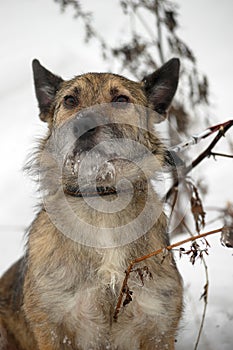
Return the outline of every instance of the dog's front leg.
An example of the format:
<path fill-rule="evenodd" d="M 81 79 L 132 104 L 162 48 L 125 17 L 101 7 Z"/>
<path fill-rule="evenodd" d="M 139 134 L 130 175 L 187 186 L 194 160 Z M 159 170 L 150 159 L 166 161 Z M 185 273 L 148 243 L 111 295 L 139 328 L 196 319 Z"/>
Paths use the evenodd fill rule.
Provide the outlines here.
<path fill-rule="evenodd" d="M 174 337 L 166 337 L 166 335 L 165 334 L 162 338 L 158 337 L 157 339 L 148 339 L 144 342 L 141 343 L 140 350 L 175 350 L 175 341 Z"/>
<path fill-rule="evenodd" d="M 45 329 L 41 327 L 40 326 L 35 328 L 34 331 L 35 338 L 38 346 L 38 350 L 56 350 L 60 349 L 58 340 L 52 327 L 50 331 L 50 326 L 48 325 L 47 329 Z"/>

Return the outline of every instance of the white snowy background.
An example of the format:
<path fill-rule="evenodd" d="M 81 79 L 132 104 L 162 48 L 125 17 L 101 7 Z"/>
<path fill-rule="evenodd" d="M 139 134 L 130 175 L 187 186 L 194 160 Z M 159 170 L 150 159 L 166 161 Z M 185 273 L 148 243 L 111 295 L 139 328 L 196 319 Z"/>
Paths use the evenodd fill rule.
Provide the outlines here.
<path fill-rule="evenodd" d="M 33 219 L 34 214 L 35 194 L 33 186 L 21 170 L 25 160 L 35 142 L 35 137 L 44 134 L 45 127 L 37 116 L 38 112 L 32 81 L 31 62 L 33 58 L 38 58 L 49 69 L 65 78 L 89 71 L 104 71 L 110 67 L 101 59 L 98 48 L 95 44 L 88 46 L 84 45 L 82 27 L 78 21 L 72 18 L 72 11 L 61 14 L 58 5 L 51 0 L 0 0 L 0 21 L 1 25 L 0 38 L 1 47 L 0 64 L 0 179 L 0 274 L 23 253 L 24 241 L 23 237 L 25 229 Z M 193 50 L 197 57 L 200 70 L 208 75 L 211 86 L 212 116 L 213 124 L 233 118 L 232 105 L 233 51 L 232 37 L 233 33 L 233 26 L 232 22 L 233 6 L 232 0 L 179 0 L 180 10 L 180 34 Z M 210 255 L 207 259 L 210 277 L 210 292 L 206 320 L 199 349 L 210 350 L 233 350 L 233 250 L 221 247 L 218 236 L 207 239 L 211 245 Z M 183 258 L 178 262 L 183 277 L 186 291 L 185 298 L 185 310 L 176 349 L 193 349 L 201 317 L 203 302 L 199 300 L 205 282 L 203 266 L 198 262 L 192 267 L 187 258 Z M 233 201 L 232 170 L 232 159 L 220 159 L 216 162 L 210 159 L 196 171 L 198 177 L 204 170 L 206 178 L 205 182 L 211 190 L 204 201 L 209 205 L 216 206 L 225 205 L 227 201 Z M 126 21 L 114 0 L 84 0 L 85 8 L 95 11 L 96 25 L 103 34 L 113 42 L 121 39 L 125 31 Z M 218 151 L 227 150 L 227 144 L 223 141 L 218 147 Z M 207 229 L 220 227 L 222 223 L 215 223 Z M 197 129 L 190 130 L 190 134 L 200 130 L 197 123 Z M 112 71 L 117 73 L 116 67 L 112 67 Z M 228 137 L 232 137 L 232 131 Z"/>

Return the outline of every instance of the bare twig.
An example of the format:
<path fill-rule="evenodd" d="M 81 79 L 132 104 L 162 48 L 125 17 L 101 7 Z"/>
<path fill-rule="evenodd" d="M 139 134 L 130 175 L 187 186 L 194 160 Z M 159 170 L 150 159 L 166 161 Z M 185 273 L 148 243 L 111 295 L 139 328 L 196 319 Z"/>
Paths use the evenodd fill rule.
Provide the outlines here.
<path fill-rule="evenodd" d="M 203 293 L 201 296 L 201 300 L 203 297 L 204 301 L 204 305 L 201 322 L 198 333 L 195 345 L 194 350 L 197 350 L 199 343 L 201 335 L 201 334 L 203 330 L 206 314 L 208 302 L 209 281 L 208 268 L 207 264 L 205 260 L 204 256 L 201 257 L 204 266 L 205 272 L 205 276 L 206 280 Z M 192 231 L 190 229 L 186 223 L 184 219 L 182 221 L 182 225 L 185 227 L 189 234 L 193 237 Z M 200 248 L 199 249 L 200 251 Z"/>
<path fill-rule="evenodd" d="M 164 54 L 162 44 L 162 33 L 161 26 L 160 9 L 160 1 L 156 0 L 155 3 L 156 22 L 157 26 L 157 37 L 158 35 L 157 43 L 158 51 L 162 65 L 165 61 Z"/>
<path fill-rule="evenodd" d="M 174 152 L 178 152 L 183 151 L 190 146 L 198 144 L 200 141 L 204 139 L 223 128 L 224 127 L 232 123 L 232 120 L 228 120 L 228 121 L 218 124 L 208 127 L 208 128 L 201 132 L 200 133 L 191 135 L 189 138 L 183 141 L 177 145 L 170 147 L 170 150 Z"/>
<path fill-rule="evenodd" d="M 223 124 L 220 128 L 218 133 L 207 148 L 189 165 L 184 169 L 183 175 L 184 179 L 186 175 L 194 168 L 201 163 L 204 159 L 209 157 L 212 151 L 212 150 L 223 136 L 225 136 L 225 134 L 229 128 L 233 125 L 233 120 L 229 120 L 228 122 Z M 166 199 L 168 199 L 171 195 L 176 187 L 178 186 L 179 182 L 177 179 L 174 184 L 172 186 L 168 191 L 166 195 Z"/>
<path fill-rule="evenodd" d="M 233 123 L 233 120 L 230 120 L 221 127 L 218 133 L 214 139 L 206 149 L 206 150 L 201 153 L 191 164 L 190 166 L 186 168 L 185 174 L 187 174 L 189 172 L 199 164 L 206 158 L 209 156 L 212 150 L 222 137 L 226 135 L 225 134 L 230 127 L 232 127 Z"/>
<path fill-rule="evenodd" d="M 233 155 L 226 154 L 214 152 L 210 152 L 210 156 L 213 156 L 215 158 L 217 156 L 222 157 L 233 158 Z"/>
<path fill-rule="evenodd" d="M 113 317 L 115 321 L 117 321 L 118 316 L 122 303 L 123 297 L 125 293 L 125 290 L 127 290 L 127 285 L 130 273 L 131 273 L 134 266 L 134 265 L 154 256 L 163 253 L 165 250 L 170 251 L 174 248 L 175 248 L 186 243 L 191 242 L 196 240 L 222 231 L 223 227 L 218 229 L 214 230 L 197 235 L 190 237 L 186 239 L 170 245 L 166 247 L 163 247 L 144 256 L 139 257 L 131 261 L 126 271 L 125 272 L 125 276 L 120 292 L 116 306 Z"/>
<path fill-rule="evenodd" d="M 156 42 L 154 38 L 155 36 L 153 31 L 148 24 L 148 23 L 136 8 L 133 5 L 131 0 L 129 3 L 133 12 L 138 19 L 140 21 L 142 25 L 149 35 L 150 36 L 153 43 L 157 43 Z"/>
<path fill-rule="evenodd" d="M 203 255 L 201 257 L 204 267 L 205 271 L 205 276 L 206 280 L 203 293 L 201 296 L 201 300 L 203 297 L 204 301 L 204 305 L 201 322 L 198 333 L 196 341 L 194 350 L 197 350 L 201 335 L 201 334 L 203 330 L 205 320 L 207 309 L 208 299 L 209 283 L 208 268 L 207 264 Z M 185 228 L 191 237 L 193 237 L 193 234 L 191 230 L 187 224 L 184 218 L 182 220 L 181 218 L 181 223 Z M 202 249 L 198 248 L 199 251 L 202 251 L 200 250 Z M 179 213 L 176 214 L 179 215 Z"/>
<path fill-rule="evenodd" d="M 204 300 L 204 305 L 201 322 L 197 338 L 195 345 L 194 350 L 197 350 L 198 348 L 199 343 L 205 320 L 207 308 L 208 302 L 209 281 L 208 271 L 208 267 L 203 257 L 202 260 L 204 265 L 205 271 L 206 283 L 204 287 L 204 291 L 202 295 L 201 296 Z"/>

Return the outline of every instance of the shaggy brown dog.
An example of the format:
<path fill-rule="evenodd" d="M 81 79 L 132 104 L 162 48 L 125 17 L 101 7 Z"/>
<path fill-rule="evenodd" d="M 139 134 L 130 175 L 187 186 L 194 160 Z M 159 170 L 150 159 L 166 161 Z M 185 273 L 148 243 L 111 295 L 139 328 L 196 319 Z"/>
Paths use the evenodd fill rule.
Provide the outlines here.
<path fill-rule="evenodd" d="M 129 284 L 131 302 L 120 310 L 117 321 L 113 320 L 114 310 L 126 268 L 131 260 L 169 244 L 166 219 L 161 203 L 150 182 L 165 164 L 165 148 L 154 130 L 155 118 L 164 118 L 177 88 L 179 69 L 179 59 L 172 59 L 155 72 L 147 76 L 140 82 L 135 82 L 118 75 L 105 73 L 90 73 L 78 76 L 67 82 L 43 68 L 37 60 L 33 61 L 35 87 L 40 110 L 40 118 L 48 124 L 48 132 L 45 138 L 41 141 L 33 162 L 28 166 L 34 174 L 38 174 L 43 203 L 28 233 L 28 241 L 25 255 L 6 272 L 0 281 L 0 350 L 7 350 L 87 350 L 92 349 L 131 350 L 174 349 L 175 336 L 182 310 L 182 282 L 171 254 L 161 264 L 161 257 L 154 256 L 141 265 L 141 275 L 131 274 Z"/>

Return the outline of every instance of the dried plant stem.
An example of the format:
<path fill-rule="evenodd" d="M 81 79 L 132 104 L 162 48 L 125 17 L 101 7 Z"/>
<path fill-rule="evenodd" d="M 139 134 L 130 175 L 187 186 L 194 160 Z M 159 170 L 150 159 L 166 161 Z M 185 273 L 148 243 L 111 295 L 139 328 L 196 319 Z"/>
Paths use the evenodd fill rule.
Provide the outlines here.
<path fill-rule="evenodd" d="M 190 171 L 198 165 L 206 158 L 210 157 L 212 150 L 222 137 L 226 135 L 225 134 L 229 128 L 233 125 L 233 120 L 230 120 L 228 123 L 221 127 L 218 133 L 211 143 L 190 165 L 185 168 L 183 175 L 184 178 Z M 177 180 L 168 191 L 166 195 L 166 199 L 168 199 L 172 194 L 174 190 L 174 188 L 177 188 L 179 184 L 179 181 Z"/>
<path fill-rule="evenodd" d="M 202 333 L 205 320 L 207 308 L 208 302 L 208 298 L 209 284 L 208 267 L 203 257 L 202 260 L 204 265 L 205 271 L 206 283 L 204 287 L 204 291 L 205 295 L 203 296 L 204 300 L 204 305 L 201 322 L 199 329 L 198 335 L 197 338 L 195 345 L 194 350 L 197 350 L 198 348 L 199 343 L 200 339 Z"/>
<path fill-rule="evenodd" d="M 143 18 L 145 17 L 141 16 L 140 12 L 135 9 L 131 1 L 130 4 L 132 10 L 134 14 L 138 19 L 141 23 L 144 28 L 147 32 L 148 34 L 151 38 L 153 43 L 156 43 L 154 39 L 155 36 L 154 33 L 148 24 L 148 22 Z"/>
<path fill-rule="evenodd" d="M 207 232 L 187 238 L 187 239 L 177 242 L 166 247 L 163 247 L 144 256 L 139 257 L 131 261 L 126 271 L 125 272 L 125 276 L 119 295 L 117 303 L 115 308 L 114 315 L 113 317 L 116 322 L 118 317 L 118 316 L 122 303 L 123 298 L 127 285 L 130 273 L 131 273 L 133 268 L 135 264 L 139 263 L 149 258 L 162 253 L 166 250 L 169 251 L 177 247 L 186 243 L 191 242 L 196 240 L 222 231 L 222 226 L 221 228 Z"/>
<path fill-rule="evenodd" d="M 161 26 L 160 9 L 160 1 L 157 0 L 155 3 L 156 13 L 157 30 L 157 34 L 158 38 L 157 43 L 158 50 L 161 62 L 163 64 L 165 61 L 163 50 L 162 43 L 162 33 Z"/>
<path fill-rule="evenodd" d="M 233 158 L 233 155 L 226 154 L 214 152 L 212 152 L 211 151 L 210 156 L 216 157 L 217 156 L 222 157 Z"/>
<path fill-rule="evenodd" d="M 188 172 L 199 164 L 200 164 L 200 162 L 210 155 L 212 150 L 222 137 L 226 135 L 225 134 L 229 128 L 233 125 L 233 120 L 230 120 L 226 125 L 221 127 L 217 135 L 206 149 L 206 150 L 201 153 L 191 164 L 186 170 L 186 174 Z"/>
<path fill-rule="evenodd" d="M 209 281 L 208 267 L 204 257 L 202 255 L 202 259 L 201 257 L 204 267 L 205 271 L 205 275 L 206 281 L 204 288 L 204 293 L 202 296 L 204 299 L 204 305 L 201 322 L 198 333 L 195 345 L 194 350 L 197 350 L 198 348 L 199 343 L 201 335 L 201 334 L 203 330 L 206 314 L 208 302 Z M 189 234 L 193 237 L 192 231 L 190 229 L 186 223 L 184 219 L 182 221 L 182 225 L 185 227 Z"/>

